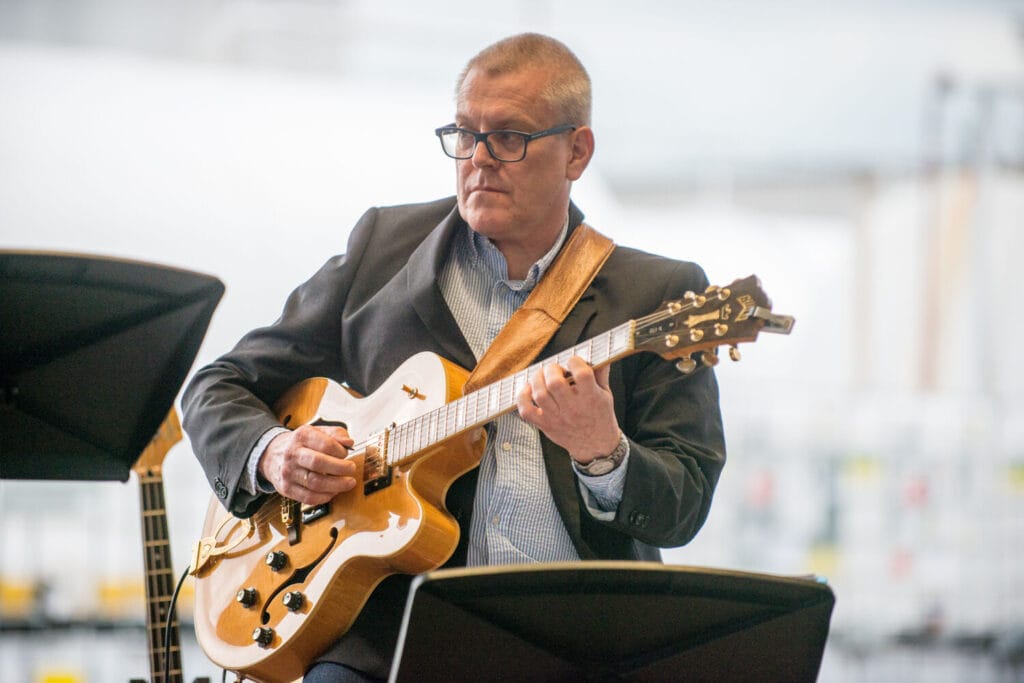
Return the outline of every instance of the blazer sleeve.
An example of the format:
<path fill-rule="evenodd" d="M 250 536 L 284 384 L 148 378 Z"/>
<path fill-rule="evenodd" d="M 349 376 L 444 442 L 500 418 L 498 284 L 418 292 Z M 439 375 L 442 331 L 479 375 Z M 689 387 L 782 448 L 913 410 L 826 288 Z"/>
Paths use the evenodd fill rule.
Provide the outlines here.
<path fill-rule="evenodd" d="M 683 375 L 668 361 L 655 354 L 643 353 L 629 357 L 623 366 L 618 404 L 621 425 L 630 443 L 630 455 L 622 499 L 613 522 L 601 522 L 643 544 L 659 547 L 673 547 L 685 544 L 693 538 L 707 518 L 714 490 L 726 456 L 717 382 L 713 370 L 702 364 L 690 375 Z M 686 290 L 703 291 L 708 283 L 702 268 L 690 263 L 678 263 L 664 294 L 664 299 L 680 298 Z"/>
<path fill-rule="evenodd" d="M 340 355 L 341 315 L 354 273 L 366 247 L 376 216 L 376 209 L 371 209 L 364 214 L 351 233 L 346 254 L 331 258 L 308 280 L 291 293 L 278 320 L 273 325 L 251 331 L 228 353 L 196 372 L 182 397 L 183 425 L 214 492 L 231 512 L 240 516 L 250 516 L 258 507 L 261 499 L 238 487 L 250 453 L 261 436 L 269 429 L 280 424 L 270 407 L 283 392 L 301 380 L 318 375 L 344 379 L 345 371 Z"/>

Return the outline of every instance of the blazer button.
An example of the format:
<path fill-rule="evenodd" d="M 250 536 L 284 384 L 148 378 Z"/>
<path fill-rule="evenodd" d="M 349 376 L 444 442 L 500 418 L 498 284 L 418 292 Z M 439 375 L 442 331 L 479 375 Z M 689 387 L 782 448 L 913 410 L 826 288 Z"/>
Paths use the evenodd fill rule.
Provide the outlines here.
<path fill-rule="evenodd" d="M 633 510 L 629 516 L 629 520 L 632 525 L 642 528 L 646 527 L 649 521 L 649 515 Z"/>
<path fill-rule="evenodd" d="M 219 477 L 214 479 L 214 485 L 215 491 L 217 496 L 222 499 L 226 499 L 228 495 L 228 490 L 226 486 Z"/>

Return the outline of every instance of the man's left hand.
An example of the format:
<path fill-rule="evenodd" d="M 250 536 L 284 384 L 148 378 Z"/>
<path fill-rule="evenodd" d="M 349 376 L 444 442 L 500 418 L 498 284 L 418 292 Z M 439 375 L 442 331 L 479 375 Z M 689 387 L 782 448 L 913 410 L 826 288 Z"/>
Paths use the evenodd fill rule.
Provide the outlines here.
<path fill-rule="evenodd" d="M 584 465 L 595 458 L 609 455 L 619 443 L 620 431 L 614 411 L 613 397 L 608 382 L 610 366 L 594 369 L 580 357 L 574 356 L 569 359 L 567 368 L 554 364 L 536 371 L 518 397 L 517 406 L 521 418 L 541 430 L 548 438 L 568 451 L 572 459 Z"/>

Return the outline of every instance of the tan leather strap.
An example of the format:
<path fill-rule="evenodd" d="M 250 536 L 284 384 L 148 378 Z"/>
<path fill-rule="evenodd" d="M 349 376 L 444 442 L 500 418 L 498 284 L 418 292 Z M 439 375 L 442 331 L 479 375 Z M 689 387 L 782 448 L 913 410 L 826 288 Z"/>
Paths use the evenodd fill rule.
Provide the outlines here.
<path fill-rule="evenodd" d="M 613 241 L 585 224 L 581 224 L 570 236 L 553 263 L 519 309 L 513 314 L 482 357 L 467 380 L 464 389 L 465 394 L 526 368 L 545 346 L 571 311 L 614 249 Z"/>

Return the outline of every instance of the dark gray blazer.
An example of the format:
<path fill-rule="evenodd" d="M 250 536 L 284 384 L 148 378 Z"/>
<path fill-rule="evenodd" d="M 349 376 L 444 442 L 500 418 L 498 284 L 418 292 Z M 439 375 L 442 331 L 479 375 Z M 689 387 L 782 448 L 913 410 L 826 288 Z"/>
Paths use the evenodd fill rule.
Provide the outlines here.
<path fill-rule="evenodd" d="M 453 233 L 462 225 L 454 197 L 429 203 L 368 210 L 352 230 L 345 255 L 334 257 L 289 296 L 278 322 L 247 334 L 233 350 L 196 373 L 183 396 L 184 427 L 216 494 L 236 515 L 251 515 L 261 501 L 237 487 L 249 453 L 264 431 L 279 424 L 268 408 L 287 388 L 308 377 L 324 376 L 345 382 L 364 396 L 372 393 L 408 356 L 429 350 L 471 370 L 476 360 L 443 299 L 437 281 Z M 609 375 L 619 423 L 630 442 L 630 456 L 623 498 L 613 522 L 599 522 L 587 514 L 567 452 L 541 435 L 548 476 L 557 508 L 582 559 L 659 559 L 657 548 L 686 544 L 704 523 L 725 455 L 716 381 L 710 368 L 701 368 L 686 377 L 656 354 L 640 353 L 614 364 Z M 653 312 L 663 300 L 681 297 L 686 290 L 702 292 L 708 283 L 701 267 L 618 246 L 539 358 L 547 357 L 627 321 Z M 386 676 L 407 581 L 388 579 L 381 585 L 353 627 L 329 658 Z M 476 472 L 459 479 L 448 494 L 448 506 L 468 536 Z M 570 227 L 582 222 L 582 213 L 570 206 Z M 464 541 L 449 564 L 464 562 Z"/>

